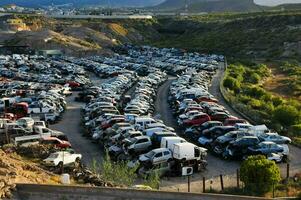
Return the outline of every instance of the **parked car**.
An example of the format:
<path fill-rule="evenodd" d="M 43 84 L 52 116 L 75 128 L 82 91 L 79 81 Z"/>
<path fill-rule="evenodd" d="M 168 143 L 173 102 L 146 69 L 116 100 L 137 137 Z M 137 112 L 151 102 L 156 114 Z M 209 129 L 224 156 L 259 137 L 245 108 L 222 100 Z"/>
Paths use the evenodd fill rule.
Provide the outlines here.
<path fill-rule="evenodd" d="M 76 164 L 80 162 L 82 158 L 82 156 L 81 154 L 77 154 L 73 152 L 67 151 L 60 151 L 51 154 L 45 159 L 43 161 L 46 166 L 60 167 L 68 165 L 72 165 Z"/>
<path fill-rule="evenodd" d="M 273 142 L 267 141 L 265 141 L 260 143 L 255 146 L 252 146 L 248 148 L 248 155 L 258 155 L 258 154 L 267 156 L 268 155 L 272 153 L 282 153 L 284 152 L 284 148 L 280 145 Z"/>
<path fill-rule="evenodd" d="M 41 144 L 52 145 L 58 148 L 71 148 L 71 144 L 67 141 L 61 140 L 55 137 L 46 137 L 42 139 Z"/>
<path fill-rule="evenodd" d="M 223 156 L 225 159 L 228 158 L 236 158 L 240 159 L 248 153 L 248 148 L 256 145 L 261 141 L 255 136 L 245 136 L 230 142 L 228 146 L 226 148 L 225 152 L 223 152 Z"/>
<path fill-rule="evenodd" d="M 279 135 L 280 134 L 274 133 L 263 133 L 258 136 L 261 141 L 269 141 L 279 144 L 287 144 L 291 143 L 291 139 L 287 137 Z"/>
<path fill-rule="evenodd" d="M 164 162 L 170 162 L 172 159 L 172 152 L 167 148 L 157 148 L 159 149 L 154 149 L 145 154 L 143 154 L 139 156 L 139 161 L 143 163 L 147 163 L 153 165 L 158 164 Z"/>

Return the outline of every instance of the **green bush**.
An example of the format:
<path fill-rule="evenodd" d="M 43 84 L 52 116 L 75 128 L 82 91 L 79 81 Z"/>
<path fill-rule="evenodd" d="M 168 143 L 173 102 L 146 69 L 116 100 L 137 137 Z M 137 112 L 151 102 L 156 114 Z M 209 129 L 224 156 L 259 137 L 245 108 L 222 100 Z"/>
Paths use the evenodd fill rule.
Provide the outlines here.
<path fill-rule="evenodd" d="M 223 84 L 224 86 L 225 87 L 237 93 L 240 91 L 240 82 L 238 80 L 231 77 L 226 77 L 224 80 Z"/>
<path fill-rule="evenodd" d="M 252 108 L 256 109 L 260 108 L 262 104 L 260 100 L 255 99 L 251 99 L 251 102 L 250 100 L 249 104 Z"/>
<path fill-rule="evenodd" d="M 263 194 L 272 190 L 273 185 L 277 184 L 281 180 L 280 171 L 279 167 L 275 164 L 275 162 L 268 160 L 263 156 L 262 155 L 258 155 L 256 156 L 251 156 L 241 164 L 240 171 L 240 177 L 241 181 L 243 181 L 247 190 L 251 191 L 257 194 Z"/>
<path fill-rule="evenodd" d="M 260 75 L 259 75 L 256 73 L 252 73 L 249 77 L 249 82 L 254 84 L 258 84 L 261 79 Z"/>
<path fill-rule="evenodd" d="M 257 98 L 258 99 L 265 95 L 266 95 L 267 92 L 264 89 L 257 86 L 248 86 L 244 87 L 244 90 L 245 94 L 251 97 Z"/>
<path fill-rule="evenodd" d="M 105 182 L 111 182 L 117 185 L 119 185 L 132 186 L 137 177 L 136 173 L 137 167 L 131 168 L 128 167 L 126 162 L 113 162 L 110 158 L 108 154 L 107 153 L 102 164 L 101 169 L 101 173 L 103 178 Z"/>
<path fill-rule="evenodd" d="M 289 127 L 293 125 L 298 124 L 300 121 L 300 113 L 294 106 L 288 105 L 280 105 L 274 110 L 273 115 L 273 121 L 278 122 L 284 127 Z"/>

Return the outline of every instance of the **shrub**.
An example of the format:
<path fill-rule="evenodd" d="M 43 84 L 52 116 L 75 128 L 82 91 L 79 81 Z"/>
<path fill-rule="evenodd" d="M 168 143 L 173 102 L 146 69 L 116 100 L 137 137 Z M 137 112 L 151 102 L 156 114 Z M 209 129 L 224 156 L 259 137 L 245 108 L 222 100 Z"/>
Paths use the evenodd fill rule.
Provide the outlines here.
<path fill-rule="evenodd" d="M 256 73 L 251 73 L 251 74 L 248 79 L 250 83 L 257 84 L 258 84 L 261 79 L 260 75 L 259 75 Z"/>
<path fill-rule="evenodd" d="M 136 173 L 137 167 L 131 168 L 128 167 L 126 162 L 118 162 L 114 163 L 110 158 L 108 154 L 107 153 L 102 164 L 102 168 L 101 166 L 102 172 L 102 176 L 105 182 L 111 182 L 118 185 L 132 186 L 137 177 Z"/>
<path fill-rule="evenodd" d="M 237 93 L 239 92 L 240 88 L 240 82 L 238 80 L 231 77 L 227 77 L 224 81 L 223 83 L 224 87 L 225 87 Z"/>
<path fill-rule="evenodd" d="M 249 87 L 245 87 L 245 91 L 246 95 L 251 96 L 249 97 L 260 98 L 265 95 L 266 95 L 267 92 L 264 89 L 257 86 L 247 86 Z"/>
<path fill-rule="evenodd" d="M 280 123 L 282 126 L 287 127 L 291 126 L 298 123 L 300 120 L 300 113 L 294 106 L 288 105 L 280 105 L 274 110 L 273 115 L 273 120 Z"/>
<path fill-rule="evenodd" d="M 260 108 L 261 106 L 262 105 L 260 100 L 255 99 L 251 99 L 251 102 L 250 100 L 249 104 L 251 107 L 257 109 L 255 108 Z"/>
<path fill-rule="evenodd" d="M 256 156 L 251 156 L 241 164 L 240 171 L 240 179 L 244 182 L 245 186 L 249 191 L 254 192 L 258 194 L 263 194 L 267 192 L 271 191 L 272 187 L 276 184 L 281 180 L 280 171 L 279 167 L 275 164 L 275 162 L 268 160 L 263 156 L 262 155 L 258 155 Z"/>
<path fill-rule="evenodd" d="M 285 102 L 284 99 L 278 96 L 273 96 L 271 100 L 272 100 L 274 106 L 276 107 L 284 103 Z"/>

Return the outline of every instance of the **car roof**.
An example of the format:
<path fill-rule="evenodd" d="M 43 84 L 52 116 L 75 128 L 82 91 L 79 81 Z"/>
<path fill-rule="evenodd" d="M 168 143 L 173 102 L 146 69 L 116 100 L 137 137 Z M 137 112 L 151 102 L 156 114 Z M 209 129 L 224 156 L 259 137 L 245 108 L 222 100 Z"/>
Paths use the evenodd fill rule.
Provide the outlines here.
<path fill-rule="evenodd" d="M 151 150 L 156 153 L 158 152 L 167 151 L 171 151 L 167 148 L 159 148 Z"/>

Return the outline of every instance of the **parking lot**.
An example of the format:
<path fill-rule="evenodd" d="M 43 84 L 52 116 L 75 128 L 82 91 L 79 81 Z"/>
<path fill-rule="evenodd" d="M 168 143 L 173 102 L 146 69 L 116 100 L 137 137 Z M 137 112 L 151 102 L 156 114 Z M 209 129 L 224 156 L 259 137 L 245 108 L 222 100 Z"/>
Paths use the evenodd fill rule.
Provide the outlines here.
<path fill-rule="evenodd" d="M 224 175 L 224 184 L 228 186 L 236 185 L 236 171 L 239 167 L 241 161 L 251 155 L 262 154 L 269 159 L 280 163 L 282 175 L 286 175 L 286 164 L 282 163 L 289 155 L 290 161 L 290 173 L 295 174 L 301 169 L 300 149 L 289 144 L 291 139 L 271 132 L 267 127 L 252 125 L 238 113 L 229 106 L 220 93 L 219 89 L 221 80 L 223 76 L 223 56 L 215 55 L 204 55 L 196 53 L 186 53 L 176 49 L 160 49 L 149 47 L 125 46 L 126 55 L 117 54 L 112 57 L 93 56 L 88 58 L 77 58 L 65 57 L 58 59 L 53 59 L 36 58 L 30 59 L 15 57 L 21 64 L 16 64 L 10 59 L 3 61 L 5 68 L 0 72 L 7 78 L 17 77 L 17 81 L 5 82 L 2 87 L 6 92 L 16 88 L 14 84 L 23 89 L 27 87 L 31 89 L 37 87 L 41 90 L 28 98 L 13 97 L 14 102 L 9 102 L 14 109 L 15 104 L 28 108 L 22 116 L 18 116 L 16 129 L 20 129 L 19 124 L 25 120 L 25 125 L 32 129 L 29 138 L 27 130 L 22 130 L 24 135 L 12 139 L 16 141 L 36 142 L 50 144 L 60 148 L 60 153 L 64 154 L 63 149 L 72 147 L 73 157 L 72 164 L 76 164 L 80 159 L 86 166 L 91 167 L 94 160 L 101 164 L 105 148 L 113 161 L 126 161 L 129 167 L 138 166 L 137 174 L 141 177 L 147 176 L 153 172 L 158 172 L 162 176 L 161 189 L 171 191 L 187 191 L 187 178 L 181 175 L 193 172 L 191 179 L 191 190 L 195 192 L 201 192 L 203 176 L 207 181 L 207 187 L 219 189 L 219 176 Z M 47 118 L 50 125 L 48 130 L 42 120 L 37 122 L 34 116 L 43 116 L 53 116 Z M 46 75 L 40 75 L 39 66 L 45 67 Z M 45 139 L 44 133 L 38 130 L 47 130 L 51 137 Z M 30 74 L 34 77 L 32 81 L 39 84 L 24 84 L 30 80 Z M 54 164 L 60 167 L 64 166 L 64 155 L 62 161 Z M 244 146 L 239 143 L 244 140 L 253 142 Z M 43 123 L 42 128 L 34 123 Z M 270 136 L 275 136 L 277 140 L 270 139 Z M 6 103 L 3 97 L 3 108 Z M 28 100 L 29 105 L 23 103 Z"/>

